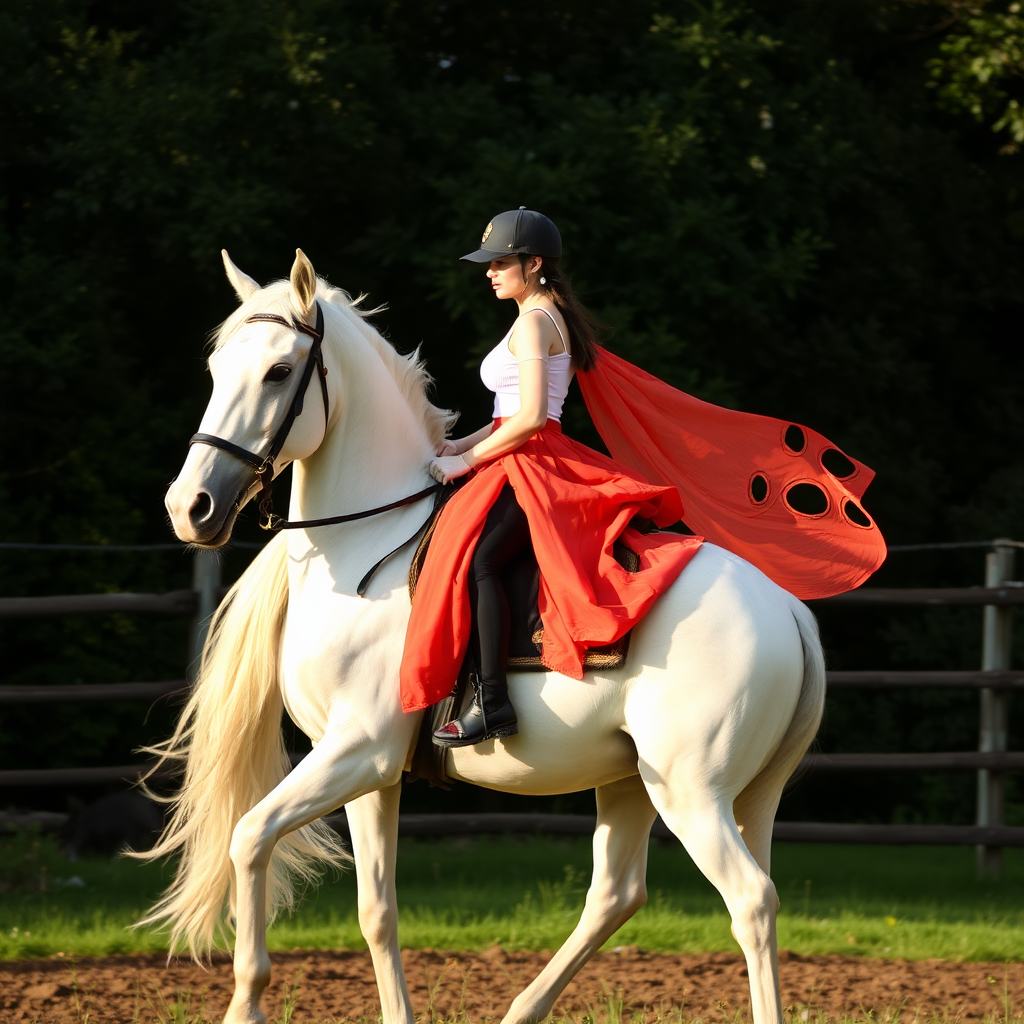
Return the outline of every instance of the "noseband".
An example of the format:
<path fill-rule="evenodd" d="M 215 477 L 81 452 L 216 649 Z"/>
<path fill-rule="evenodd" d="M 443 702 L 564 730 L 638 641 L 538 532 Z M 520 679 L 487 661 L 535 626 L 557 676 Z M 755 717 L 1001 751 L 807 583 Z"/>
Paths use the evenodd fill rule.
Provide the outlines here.
<path fill-rule="evenodd" d="M 279 315 L 268 313 L 259 313 L 249 316 L 243 323 L 264 322 L 278 323 L 310 337 L 312 342 L 297 389 L 287 414 L 271 441 L 266 454 L 261 456 L 215 435 L 198 432 L 191 437 L 189 445 L 200 443 L 221 449 L 250 464 L 262 484 L 259 499 L 259 524 L 265 530 L 277 529 L 284 521 L 272 512 L 272 494 L 273 466 L 284 445 L 296 418 L 302 413 L 305 395 L 315 368 L 318 372 L 325 412 L 325 431 L 329 418 L 329 400 L 326 382 L 327 370 L 323 362 L 322 349 L 324 322 L 320 303 L 316 302 L 316 326 L 312 327 L 294 318 L 290 321 Z"/>
<path fill-rule="evenodd" d="M 442 490 L 441 484 L 435 484 L 412 495 L 380 507 L 361 512 L 315 520 L 289 522 L 272 512 L 273 465 L 283 447 L 295 420 L 302 412 L 305 395 L 315 367 L 318 371 L 325 413 L 325 433 L 329 419 L 329 400 L 326 382 L 327 370 L 323 362 L 322 345 L 324 334 L 324 322 L 320 303 L 316 301 L 316 326 L 312 327 L 293 318 L 290 322 L 277 314 L 259 313 L 249 316 L 243 323 L 262 322 L 274 322 L 309 336 L 312 342 L 298 387 L 287 414 L 274 436 L 266 453 L 262 457 L 216 435 L 197 433 L 191 437 L 189 444 L 205 444 L 227 452 L 252 465 L 261 486 L 259 498 L 259 525 L 263 530 L 293 529 L 337 524 L 365 518 L 407 505 Z M 381 559 L 359 586 L 364 589 L 369 577 L 385 559 Z"/>

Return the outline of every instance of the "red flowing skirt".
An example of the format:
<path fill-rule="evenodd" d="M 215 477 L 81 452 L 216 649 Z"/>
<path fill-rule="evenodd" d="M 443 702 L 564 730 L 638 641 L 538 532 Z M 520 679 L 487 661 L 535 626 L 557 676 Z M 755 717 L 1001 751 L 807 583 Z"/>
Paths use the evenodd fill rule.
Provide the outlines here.
<path fill-rule="evenodd" d="M 675 487 L 650 484 L 624 466 L 563 435 L 559 423 L 549 420 L 545 427 L 513 451 L 480 467 L 442 510 L 417 587 L 400 670 L 403 710 L 416 711 L 438 702 L 452 690 L 468 644 L 472 620 L 467 585 L 472 557 L 489 511 L 505 484 L 510 483 L 527 518 L 540 572 L 539 611 L 544 627 L 542 661 L 547 668 L 581 680 L 584 658 L 587 648 L 613 643 L 639 621 L 655 601 L 679 575 L 701 545 L 701 538 L 674 534 L 642 534 L 628 526 L 635 515 L 665 527 L 682 519 L 682 503 Z M 640 571 L 629 573 L 613 558 L 612 545 L 620 537 L 640 556 Z"/>

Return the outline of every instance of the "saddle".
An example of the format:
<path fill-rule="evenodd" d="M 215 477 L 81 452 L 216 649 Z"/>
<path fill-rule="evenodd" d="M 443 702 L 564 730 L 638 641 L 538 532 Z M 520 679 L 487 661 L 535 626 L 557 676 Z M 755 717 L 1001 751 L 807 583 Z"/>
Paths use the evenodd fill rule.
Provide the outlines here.
<path fill-rule="evenodd" d="M 543 627 L 538 608 L 540 578 L 539 567 L 532 548 L 528 548 L 508 564 L 501 575 L 511 612 L 511 628 L 507 669 L 516 672 L 548 672 L 542 661 Z M 452 781 L 444 770 L 445 750 L 432 744 L 432 733 L 457 717 L 468 683 L 470 668 L 468 654 L 463 663 L 451 694 L 430 709 L 424 716 L 407 780 L 426 779 L 430 785 L 448 789 Z M 589 649 L 584 657 L 584 669 L 605 671 L 621 667 L 628 652 L 631 632 L 627 633 L 614 643 Z M 452 491 L 439 502 L 421 538 L 411 564 L 408 583 L 411 599 L 415 596 L 418 579 L 425 564 L 438 517 Z M 627 572 L 638 572 L 640 567 L 639 556 L 620 540 L 613 545 L 613 557 Z M 651 530 L 651 523 L 638 521 L 632 525 L 644 532 Z"/>

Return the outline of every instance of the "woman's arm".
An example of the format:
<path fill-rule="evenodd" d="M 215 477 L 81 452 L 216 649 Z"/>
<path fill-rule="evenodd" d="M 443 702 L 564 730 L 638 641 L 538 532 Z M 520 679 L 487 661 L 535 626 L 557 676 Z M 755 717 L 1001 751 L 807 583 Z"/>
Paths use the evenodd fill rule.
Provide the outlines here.
<path fill-rule="evenodd" d="M 433 460 L 429 468 L 432 476 L 441 482 L 446 483 L 467 473 L 478 464 L 501 456 L 515 449 L 545 425 L 547 420 L 548 404 L 548 349 L 551 341 L 544 339 L 540 318 L 530 318 L 517 322 L 514 336 L 516 346 L 513 352 L 517 357 L 519 365 L 519 388 L 521 409 L 492 431 L 489 427 L 458 442 L 474 441 L 458 454 L 444 455 Z"/>
<path fill-rule="evenodd" d="M 541 317 L 520 318 L 514 334 L 515 352 L 519 365 L 519 380 L 520 410 L 507 419 L 498 427 L 461 453 L 463 458 L 470 467 L 513 451 L 546 424 L 548 409 L 548 342 L 543 336 Z"/>
<path fill-rule="evenodd" d="M 468 450 L 488 436 L 493 431 L 493 425 L 489 423 L 472 434 L 458 439 L 448 439 L 444 442 L 437 454 L 441 456 L 448 455 L 460 455 Z"/>

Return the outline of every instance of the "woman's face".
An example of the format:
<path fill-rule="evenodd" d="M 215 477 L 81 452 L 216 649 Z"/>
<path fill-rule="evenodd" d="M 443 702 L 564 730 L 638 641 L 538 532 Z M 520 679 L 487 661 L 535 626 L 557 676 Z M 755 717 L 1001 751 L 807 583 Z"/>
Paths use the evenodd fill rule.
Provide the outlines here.
<path fill-rule="evenodd" d="M 518 299 L 522 297 L 526 287 L 523 270 L 518 256 L 510 256 L 491 261 L 486 273 L 495 296 L 500 299 Z M 539 257 L 532 257 L 527 262 L 525 270 L 527 275 L 533 274 L 542 262 Z"/>

